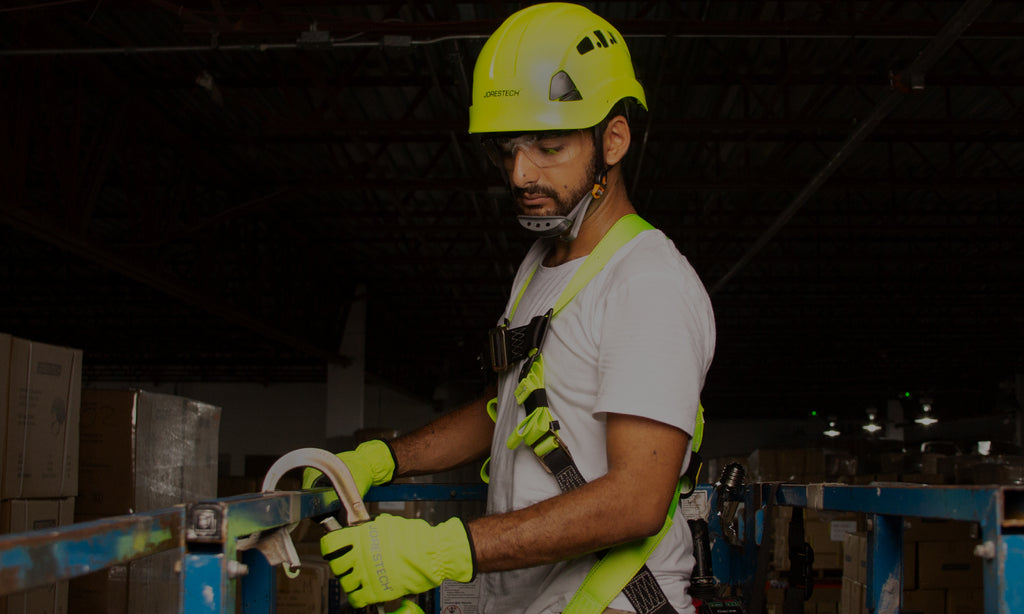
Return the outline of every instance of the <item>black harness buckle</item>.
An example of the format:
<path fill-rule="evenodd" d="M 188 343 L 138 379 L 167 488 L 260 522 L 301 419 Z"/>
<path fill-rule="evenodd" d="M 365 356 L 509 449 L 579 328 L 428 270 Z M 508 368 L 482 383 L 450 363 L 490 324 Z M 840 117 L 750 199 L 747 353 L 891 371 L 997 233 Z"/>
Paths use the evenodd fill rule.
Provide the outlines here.
<path fill-rule="evenodd" d="M 544 314 L 533 317 L 528 325 L 510 329 L 507 324 L 490 329 L 487 334 L 488 343 L 481 358 L 482 368 L 490 369 L 496 372 L 505 371 L 515 364 L 529 357 L 533 349 L 539 350 L 543 342 L 553 310 L 549 310 Z"/>

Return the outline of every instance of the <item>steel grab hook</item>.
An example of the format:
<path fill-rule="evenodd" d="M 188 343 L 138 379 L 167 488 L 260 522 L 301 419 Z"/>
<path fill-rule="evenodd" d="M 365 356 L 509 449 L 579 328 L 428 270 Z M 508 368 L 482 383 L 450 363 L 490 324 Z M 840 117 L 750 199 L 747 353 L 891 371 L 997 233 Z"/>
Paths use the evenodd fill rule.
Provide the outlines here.
<path fill-rule="evenodd" d="M 279 458 L 268 470 L 262 486 L 262 492 L 273 492 L 281 477 L 289 471 L 298 468 L 310 467 L 318 470 L 327 476 L 346 511 L 349 525 L 356 525 L 369 521 L 370 517 L 362 500 L 361 495 L 349 469 L 337 456 L 325 450 L 317 448 L 301 448 L 292 451 Z M 341 526 L 327 527 L 331 531 Z"/>
<path fill-rule="evenodd" d="M 313 467 L 327 475 L 347 512 L 349 525 L 354 525 L 369 521 L 369 515 L 349 469 L 340 459 L 325 450 L 314 448 L 301 448 L 288 453 L 278 459 L 267 472 L 262 487 L 262 492 L 272 492 L 283 475 L 296 468 Z M 295 578 L 301 564 L 290 533 L 297 526 L 297 522 L 268 532 L 258 533 L 239 540 L 236 547 L 240 552 L 254 547 L 262 552 L 271 566 L 281 565 L 288 577 Z M 321 522 L 328 532 L 342 527 L 339 522 L 331 515 Z"/>
<path fill-rule="evenodd" d="M 311 467 L 318 470 L 327 476 L 346 511 L 348 525 L 352 526 L 367 522 L 370 518 L 357 486 L 348 467 L 334 454 L 320 448 L 300 448 L 292 451 L 279 458 L 268 470 L 261 489 L 263 493 L 274 491 L 278 482 L 285 473 L 297 468 Z M 391 614 L 424 614 L 419 605 L 405 599 L 399 609 Z M 285 541 L 294 554 L 294 546 L 291 541 L 290 532 L 293 527 L 285 527 L 274 534 L 275 539 L 270 541 Z M 331 515 L 320 523 L 329 531 L 341 528 L 340 523 Z M 297 554 L 293 562 L 287 556 L 282 564 L 290 577 L 292 573 L 292 567 L 297 567 L 298 559 Z M 377 605 L 372 607 L 377 614 L 384 614 L 383 606 Z"/>

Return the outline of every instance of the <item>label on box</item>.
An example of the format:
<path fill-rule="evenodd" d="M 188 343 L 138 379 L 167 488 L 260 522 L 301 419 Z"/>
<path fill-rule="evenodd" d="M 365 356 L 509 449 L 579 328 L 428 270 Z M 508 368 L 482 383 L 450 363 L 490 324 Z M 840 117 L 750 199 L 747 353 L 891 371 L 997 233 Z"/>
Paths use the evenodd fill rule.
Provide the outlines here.
<path fill-rule="evenodd" d="M 479 610 L 480 590 L 478 578 L 469 583 L 460 583 L 446 580 L 441 584 L 440 593 L 439 613 L 444 614 L 478 614 Z"/>
<path fill-rule="evenodd" d="M 830 522 L 830 541 L 844 541 L 846 534 L 857 532 L 857 524 L 856 520 L 838 520 Z"/>

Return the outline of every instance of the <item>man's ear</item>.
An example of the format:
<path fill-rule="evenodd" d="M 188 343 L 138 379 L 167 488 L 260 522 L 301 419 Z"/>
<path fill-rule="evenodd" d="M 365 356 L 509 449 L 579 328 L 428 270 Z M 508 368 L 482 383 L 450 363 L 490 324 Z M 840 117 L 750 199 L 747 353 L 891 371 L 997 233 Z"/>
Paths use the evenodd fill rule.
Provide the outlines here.
<path fill-rule="evenodd" d="M 606 166 L 611 167 L 621 161 L 628 151 L 631 141 L 631 135 L 628 121 L 623 115 L 618 115 L 609 120 L 603 134 L 603 143 L 604 159 Z"/>

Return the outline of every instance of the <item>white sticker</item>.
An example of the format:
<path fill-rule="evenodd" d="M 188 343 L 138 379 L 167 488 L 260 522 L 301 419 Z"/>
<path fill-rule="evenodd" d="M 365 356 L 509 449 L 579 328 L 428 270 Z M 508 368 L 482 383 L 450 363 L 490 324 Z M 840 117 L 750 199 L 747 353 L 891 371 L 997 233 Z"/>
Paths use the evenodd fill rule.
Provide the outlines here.
<path fill-rule="evenodd" d="M 479 614 L 480 589 L 478 578 L 469 583 L 463 583 L 446 580 L 441 584 L 439 610 L 441 614 Z"/>
<path fill-rule="evenodd" d="M 678 506 L 684 518 L 688 520 L 707 519 L 710 512 L 710 504 L 707 491 L 698 489 L 693 492 L 689 497 L 680 501 Z"/>
<path fill-rule="evenodd" d="M 843 541 L 847 533 L 855 533 L 857 530 L 857 524 L 856 520 L 838 520 L 830 522 L 830 541 Z"/>

